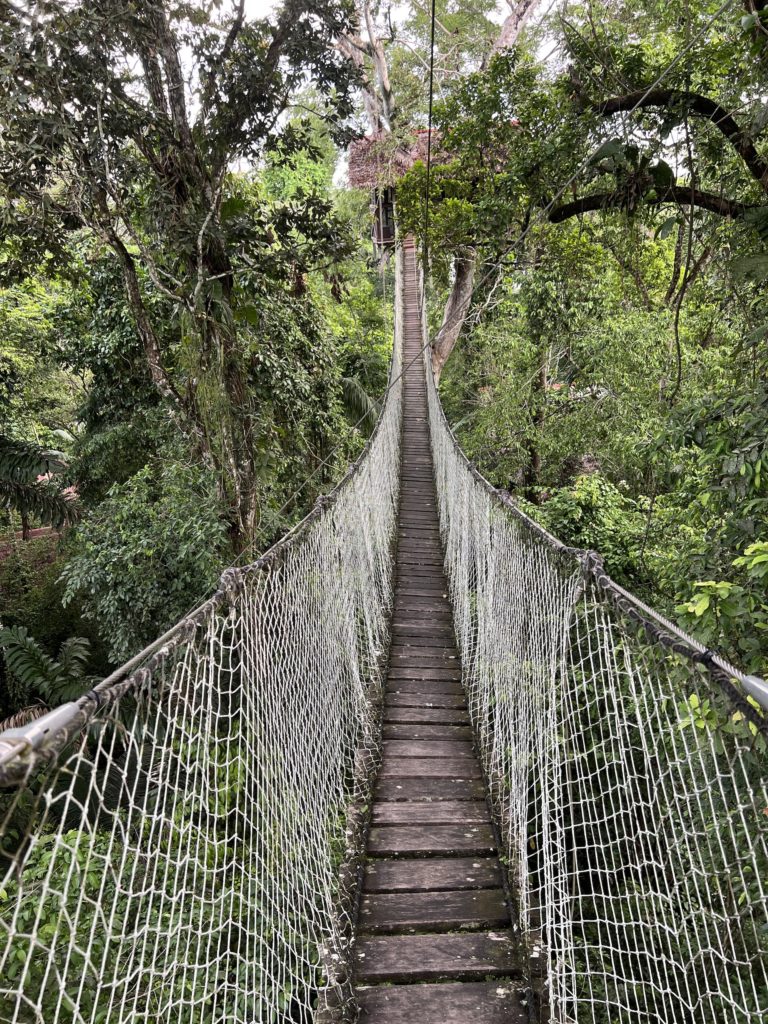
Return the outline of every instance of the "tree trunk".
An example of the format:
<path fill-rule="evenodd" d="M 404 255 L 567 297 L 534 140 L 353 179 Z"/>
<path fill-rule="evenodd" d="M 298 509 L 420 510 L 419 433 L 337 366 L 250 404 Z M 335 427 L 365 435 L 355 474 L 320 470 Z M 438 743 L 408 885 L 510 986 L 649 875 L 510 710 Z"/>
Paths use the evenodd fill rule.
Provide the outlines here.
<path fill-rule="evenodd" d="M 442 370 L 456 343 L 466 320 L 473 292 L 476 266 L 476 250 L 467 250 L 455 258 L 455 278 L 444 311 L 441 327 L 432 345 L 432 367 L 436 385 L 439 382 Z"/>
<path fill-rule="evenodd" d="M 458 340 L 469 312 L 474 285 L 477 255 L 475 249 L 469 249 L 456 257 L 455 266 L 456 276 L 445 307 L 441 329 L 433 344 L 432 361 L 435 383 L 439 383 L 440 375 Z M 515 45 L 525 22 L 539 4 L 541 0 L 507 0 L 510 11 L 485 62 L 501 50 Z"/>
<path fill-rule="evenodd" d="M 514 46 L 526 19 L 530 16 L 538 5 L 541 0 L 507 0 L 508 4 L 512 9 L 510 14 L 506 18 L 491 51 L 491 56 L 502 50 Z"/>

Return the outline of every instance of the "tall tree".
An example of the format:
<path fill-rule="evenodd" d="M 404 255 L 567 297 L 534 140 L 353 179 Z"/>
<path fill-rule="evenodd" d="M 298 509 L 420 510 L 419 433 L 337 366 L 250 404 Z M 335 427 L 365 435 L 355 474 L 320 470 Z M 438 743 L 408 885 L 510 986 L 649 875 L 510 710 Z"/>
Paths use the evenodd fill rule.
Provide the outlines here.
<path fill-rule="evenodd" d="M 431 3 L 414 0 L 402 31 L 398 32 L 392 21 L 391 10 L 388 6 L 381 21 L 381 4 L 372 0 L 357 0 L 357 31 L 340 38 L 339 47 L 362 73 L 362 93 L 371 131 L 380 136 L 394 134 L 396 142 L 410 143 L 415 120 L 421 120 L 426 113 L 432 16 Z M 515 45 L 525 24 L 538 8 L 540 0 L 506 0 L 508 11 L 500 27 L 489 18 L 497 5 L 489 0 L 466 9 L 464 4 L 441 0 L 435 7 L 435 52 L 433 88 L 437 96 L 447 96 L 473 68 L 484 67 L 492 56 Z M 432 344 L 432 368 L 437 380 L 460 335 L 468 314 L 473 292 L 477 257 L 476 248 L 470 244 L 456 250 L 453 263 L 453 282 L 445 304 L 441 327 Z M 409 87 L 415 78 L 418 87 Z"/>
<path fill-rule="evenodd" d="M 153 383 L 176 423 L 217 475 L 238 547 L 252 539 L 258 515 L 255 465 L 258 459 L 257 410 L 249 393 L 248 371 L 254 348 L 246 300 L 238 286 L 238 275 L 270 265 L 275 275 L 289 277 L 296 236 L 315 240 L 306 250 L 326 257 L 341 245 L 324 210 L 309 196 L 244 222 L 242 200 L 230 191 L 229 170 L 235 163 L 259 161 L 270 148 L 288 159 L 305 141 L 300 125 L 282 116 L 308 76 L 327 100 L 330 122 L 340 126 L 351 111 L 350 93 L 357 71 L 335 48 L 335 40 L 351 28 L 348 0 L 286 0 L 271 20 L 248 19 L 243 0 L 227 5 L 192 5 L 174 0 L 93 0 L 63 4 L 49 0 L 4 1 L 0 29 L 4 58 L 0 72 L 0 217 L 5 228 L 20 230 L 30 251 L 61 252 L 61 231 L 88 227 L 115 256 Z M 151 294 L 169 302 L 176 325 L 172 343 L 153 315 Z"/>

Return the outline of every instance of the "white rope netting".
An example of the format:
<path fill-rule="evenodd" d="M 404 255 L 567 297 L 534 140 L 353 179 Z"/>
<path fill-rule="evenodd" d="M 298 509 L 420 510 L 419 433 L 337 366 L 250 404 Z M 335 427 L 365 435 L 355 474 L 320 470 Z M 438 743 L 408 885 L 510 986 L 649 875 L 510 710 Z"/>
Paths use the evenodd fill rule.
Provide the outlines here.
<path fill-rule="evenodd" d="M 448 427 L 429 371 L 429 413 L 446 564 L 472 720 L 509 864 L 516 922 L 528 948 L 534 989 L 539 986 L 545 1020 L 599 1024 L 718 1024 L 768 1021 L 768 769 L 766 717 L 736 681 L 738 674 L 611 582 L 595 556 L 565 548 L 491 488 L 468 464 Z"/>
<path fill-rule="evenodd" d="M 356 805 L 364 796 L 376 762 L 383 659 L 387 646 L 399 480 L 401 412 L 399 327 L 386 402 L 368 449 L 330 500 L 326 498 L 298 529 L 251 568 L 228 571 L 216 596 L 181 624 L 132 674 L 108 681 L 64 712 L 69 724 L 32 754 L 26 747 L 13 757 L 14 734 L 0 737 L 0 779 L 7 786 L 0 858 L 0 1021 L 93 1024 L 140 1022 L 255 1024 L 343 1018 L 350 991 L 347 969 L 355 881 L 343 867 L 357 852 Z"/>

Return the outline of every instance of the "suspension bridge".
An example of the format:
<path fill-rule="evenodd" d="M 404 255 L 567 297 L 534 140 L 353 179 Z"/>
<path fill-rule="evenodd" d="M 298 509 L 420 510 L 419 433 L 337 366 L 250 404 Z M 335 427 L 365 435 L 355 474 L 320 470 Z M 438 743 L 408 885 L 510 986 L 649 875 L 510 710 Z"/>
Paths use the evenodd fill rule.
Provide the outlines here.
<path fill-rule="evenodd" d="M 396 334 L 387 399 L 366 450 L 335 491 L 256 564 L 227 571 L 211 599 L 89 693 L 23 728 L 0 733 L 0 1022 L 156 1022 L 441 1024 L 543 1022 L 759 1023 L 768 1016 L 768 688 L 688 637 L 606 576 L 598 555 L 565 547 L 496 491 L 468 464 L 445 420 L 428 365 L 422 298 L 413 244 L 407 239 L 396 253 Z"/>

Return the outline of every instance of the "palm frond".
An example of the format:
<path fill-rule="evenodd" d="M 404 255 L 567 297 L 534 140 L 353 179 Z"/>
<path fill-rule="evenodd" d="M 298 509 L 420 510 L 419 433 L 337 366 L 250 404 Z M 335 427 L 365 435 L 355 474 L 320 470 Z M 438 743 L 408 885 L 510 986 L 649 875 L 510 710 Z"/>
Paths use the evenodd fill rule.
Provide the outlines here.
<path fill-rule="evenodd" d="M 52 699 L 61 684 L 65 682 L 58 664 L 44 652 L 38 643 L 23 625 L 0 629 L 0 645 L 3 649 L 4 657 L 8 671 L 25 687 L 38 693 L 48 701 Z"/>
<path fill-rule="evenodd" d="M 66 458 L 62 452 L 45 449 L 33 443 L 14 439 L 0 433 L 0 478 L 21 482 L 33 482 L 37 477 L 50 473 L 61 473 L 66 467 Z"/>
<path fill-rule="evenodd" d="M 0 629 L 0 647 L 3 651 L 7 669 L 24 687 L 42 696 L 51 706 L 77 699 L 93 681 L 84 673 L 90 650 L 90 643 L 87 639 L 77 637 L 66 640 L 61 647 L 58 661 L 47 655 L 25 627 L 15 626 L 8 628 Z"/>
<path fill-rule="evenodd" d="M 4 478 L 0 475 L 0 506 L 4 506 L 25 515 L 37 517 L 44 525 L 50 525 L 57 528 L 74 523 L 79 517 L 80 511 L 77 499 L 60 490 L 56 485 L 48 482 L 26 482 L 16 479 Z"/>
<path fill-rule="evenodd" d="M 61 670 L 71 677 L 84 677 L 85 670 L 90 654 L 90 642 L 87 638 L 79 637 L 70 637 L 61 644 L 57 660 Z"/>

